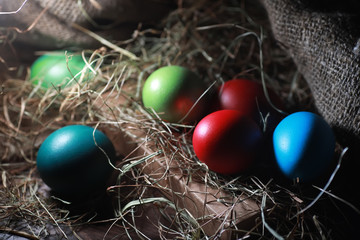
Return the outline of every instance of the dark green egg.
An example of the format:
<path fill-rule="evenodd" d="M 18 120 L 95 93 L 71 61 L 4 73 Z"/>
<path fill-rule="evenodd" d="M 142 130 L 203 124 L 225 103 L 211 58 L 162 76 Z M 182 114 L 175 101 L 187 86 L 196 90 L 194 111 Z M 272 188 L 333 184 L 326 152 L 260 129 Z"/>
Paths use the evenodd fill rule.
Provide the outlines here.
<path fill-rule="evenodd" d="M 40 147 L 37 156 L 37 168 L 43 181 L 53 190 L 53 192 L 67 198 L 77 198 L 80 196 L 89 196 L 103 190 L 110 175 L 113 169 L 109 161 L 114 162 L 115 158 L 115 150 L 113 145 L 107 136 L 100 131 L 88 126 L 78 125 L 69 125 L 55 131 L 47 137 Z"/>

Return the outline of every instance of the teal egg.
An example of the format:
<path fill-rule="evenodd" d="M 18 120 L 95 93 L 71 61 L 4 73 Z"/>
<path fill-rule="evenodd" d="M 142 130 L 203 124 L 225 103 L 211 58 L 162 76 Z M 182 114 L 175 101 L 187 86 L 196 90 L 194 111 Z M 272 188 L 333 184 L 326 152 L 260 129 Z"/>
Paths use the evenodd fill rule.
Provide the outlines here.
<path fill-rule="evenodd" d="M 84 196 L 94 195 L 104 189 L 107 181 L 113 169 L 109 161 L 113 162 L 115 159 L 115 150 L 113 144 L 105 134 L 100 131 L 88 126 L 78 125 L 70 125 L 59 129 L 50 134 L 40 146 L 37 156 L 37 168 L 40 175 L 44 182 L 52 189 L 54 193 L 66 198 L 76 198 Z"/>
<path fill-rule="evenodd" d="M 69 54 L 68 57 L 63 53 L 54 53 L 50 54 L 46 54 L 39 57 L 32 65 L 30 71 L 30 80 L 35 87 L 40 82 L 42 88 L 49 89 L 47 88 L 60 87 L 58 86 L 64 87 L 76 83 L 73 79 L 74 77 L 79 80 L 81 72 L 85 68 L 85 63 L 81 55 Z M 89 71 L 86 73 L 89 74 Z"/>

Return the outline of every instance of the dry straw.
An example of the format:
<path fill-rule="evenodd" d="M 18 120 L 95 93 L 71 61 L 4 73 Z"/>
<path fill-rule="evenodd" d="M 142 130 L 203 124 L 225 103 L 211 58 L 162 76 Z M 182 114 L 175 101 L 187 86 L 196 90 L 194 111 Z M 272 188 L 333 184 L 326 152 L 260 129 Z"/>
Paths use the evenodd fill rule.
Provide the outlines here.
<path fill-rule="evenodd" d="M 162 215 L 172 223 L 170 227 L 159 222 L 156 227 L 160 237 L 176 236 L 180 239 L 211 239 L 217 237 L 206 235 L 198 218 L 185 209 L 181 209 L 173 202 L 164 197 L 148 195 L 149 190 L 165 188 L 157 183 L 167 178 L 168 170 L 158 180 L 144 173 L 141 168 L 158 158 L 178 164 L 182 175 L 190 181 L 194 178 L 199 178 L 209 187 L 224 190 L 235 196 L 244 194 L 259 204 L 261 212 L 254 227 L 245 232 L 234 225 L 230 226 L 238 236 L 268 239 L 298 239 L 303 238 L 326 239 L 329 233 L 325 221 L 310 209 L 301 211 L 317 194 L 305 195 L 300 185 L 289 183 L 283 185 L 276 180 L 252 172 L 232 178 L 217 175 L 207 170 L 205 166 L 196 160 L 190 142 L 193 125 L 170 124 L 162 121 L 156 113 L 146 111 L 141 104 L 141 87 L 146 77 L 158 67 L 171 64 L 186 66 L 201 76 L 210 85 L 219 86 L 222 82 L 235 77 L 245 77 L 260 81 L 276 90 L 289 108 L 311 108 L 311 98 L 309 91 L 290 60 L 274 43 L 269 32 L 265 15 L 256 4 L 242 1 L 197 1 L 188 6 L 180 7 L 174 11 L 156 28 L 145 29 L 139 28 L 128 41 L 113 43 L 79 26 L 76 27 L 96 39 L 105 46 L 95 50 L 81 50 L 87 68 L 94 74 L 90 81 L 83 81 L 84 75 L 77 76 L 73 85 L 69 87 L 44 90 L 29 83 L 28 79 L 8 79 L 2 84 L 0 106 L 0 166 L 2 179 L 0 189 L 0 231 L 33 239 L 41 239 L 51 233 L 50 228 L 65 238 L 69 238 L 75 234 L 67 226 L 76 230 L 79 226 L 95 224 L 95 220 L 90 212 L 73 215 L 63 205 L 70 204 L 50 197 L 36 171 L 36 152 L 44 137 L 59 127 L 71 124 L 86 124 L 105 131 L 111 135 L 116 135 L 120 132 L 128 136 L 139 148 L 150 143 L 157 149 L 154 153 L 136 158 L 129 152 L 114 168 L 116 181 L 108 188 L 108 194 L 112 197 L 114 216 L 100 221 L 109 223 L 108 231 L 104 232 L 104 238 L 110 235 L 115 226 L 120 227 L 128 238 L 148 239 L 147 234 L 139 230 L 135 220 L 136 208 L 156 205 Z M 203 216 L 209 220 L 218 216 Z"/>

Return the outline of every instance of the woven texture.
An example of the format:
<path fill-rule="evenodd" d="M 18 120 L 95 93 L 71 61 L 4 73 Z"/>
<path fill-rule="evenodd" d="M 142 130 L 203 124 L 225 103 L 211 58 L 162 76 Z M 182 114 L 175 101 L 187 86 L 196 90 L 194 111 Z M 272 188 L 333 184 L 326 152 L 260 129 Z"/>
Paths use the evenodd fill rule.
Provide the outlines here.
<path fill-rule="evenodd" d="M 16 27 L 22 30 L 27 29 L 36 19 L 42 12 L 42 15 L 30 31 L 18 35 L 17 40 L 36 46 L 43 48 L 59 48 L 73 46 L 91 47 L 99 44 L 96 40 L 81 32 L 72 26 L 74 23 L 84 27 L 110 40 L 115 39 L 124 39 L 130 37 L 132 32 L 136 29 L 138 23 L 142 23 L 153 22 L 162 18 L 168 13 L 173 6 L 173 1 L 159 0 L 55 0 L 29 0 L 18 13 L 9 15 L 0 15 L 0 26 L 5 26 Z M 19 8 L 24 1 L 22 0 L 0 0 L 0 7 L 1 11 L 14 11 Z"/>
<path fill-rule="evenodd" d="M 360 32 L 359 24 L 360 14 L 360 4 L 355 1 L 346 0 L 337 2 L 331 1 L 326 2 L 305 0 L 262 0 L 268 14 L 274 36 L 291 56 L 297 66 L 299 71 L 307 81 L 312 93 L 319 112 L 332 126 L 337 133 L 339 141 L 346 145 L 359 143 L 360 135 Z"/>

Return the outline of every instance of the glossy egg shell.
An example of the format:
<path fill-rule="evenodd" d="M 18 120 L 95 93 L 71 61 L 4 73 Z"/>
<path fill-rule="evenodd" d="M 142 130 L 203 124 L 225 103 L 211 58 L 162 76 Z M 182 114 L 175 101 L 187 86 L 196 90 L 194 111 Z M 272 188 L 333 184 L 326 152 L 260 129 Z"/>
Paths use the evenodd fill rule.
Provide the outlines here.
<path fill-rule="evenodd" d="M 314 179 L 324 172 L 331 162 L 335 147 L 335 138 L 331 128 L 325 120 L 318 115 L 310 112 L 297 112 L 288 116 L 281 121 L 276 128 L 273 135 L 273 143 L 276 160 L 281 171 L 288 177 L 292 179 L 299 178 L 300 181 L 309 181 Z"/>
<path fill-rule="evenodd" d="M 206 97 L 202 98 L 198 103 L 197 101 L 202 94 L 206 91 L 206 86 L 202 80 L 194 73 L 188 69 L 180 66 L 167 66 L 158 69 L 151 74 L 145 81 L 142 92 L 142 100 L 145 107 L 154 110 L 164 120 L 171 122 L 190 122 L 200 120 L 206 110 Z M 189 113 L 190 109 L 196 104 L 193 110 Z"/>
<path fill-rule="evenodd" d="M 194 130 L 192 142 L 195 153 L 199 160 L 207 165 L 209 169 L 215 172 L 223 174 L 235 174 L 244 171 L 249 168 L 251 164 L 255 160 L 258 146 L 261 141 L 262 135 L 261 131 L 254 121 L 235 110 L 221 110 L 209 114 L 202 119 L 197 125 Z"/>
<path fill-rule="evenodd" d="M 41 81 L 41 87 L 46 89 L 60 86 L 65 87 L 76 75 L 76 79 L 80 78 L 79 73 L 84 69 L 85 63 L 81 55 L 69 55 L 67 60 L 67 56 L 63 53 L 55 53 L 53 54 L 46 54 L 39 57 L 32 65 L 30 71 L 30 80 L 34 86 L 38 85 Z M 74 81 L 71 82 L 74 83 Z"/>
<path fill-rule="evenodd" d="M 87 196 L 100 191 L 105 185 L 108 178 L 112 171 L 108 158 L 115 161 L 115 151 L 111 142 L 105 134 L 98 130 L 94 132 L 94 128 L 88 126 L 78 125 L 71 125 L 59 129 L 55 131 L 47 137 L 40 147 L 37 156 L 37 168 L 43 181 L 56 193 L 65 197 L 78 197 L 83 195 Z"/>
<path fill-rule="evenodd" d="M 219 105 L 220 109 L 227 109 L 238 110 L 243 114 L 248 116 L 252 118 L 262 127 L 261 114 L 264 119 L 268 113 L 269 117 L 267 120 L 267 124 L 270 129 L 273 129 L 277 125 L 281 118 L 280 114 L 275 110 L 271 106 L 267 100 L 264 93 L 263 86 L 261 83 L 253 81 L 246 79 L 232 79 L 224 83 L 219 90 Z M 279 97 L 270 88 L 266 88 L 269 94 L 269 98 L 276 107 L 281 107 L 282 103 Z"/>

